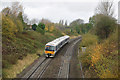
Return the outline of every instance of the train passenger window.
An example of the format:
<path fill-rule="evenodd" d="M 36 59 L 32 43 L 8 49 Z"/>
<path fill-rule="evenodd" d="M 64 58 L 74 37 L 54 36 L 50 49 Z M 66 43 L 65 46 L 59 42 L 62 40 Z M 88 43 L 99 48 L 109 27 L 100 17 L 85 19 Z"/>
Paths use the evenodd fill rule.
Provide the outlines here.
<path fill-rule="evenodd" d="M 60 44 L 58 44 L 58 49 L 60 46 Z"/>
<path fill-rule="evenodd" d="M 56 45 L 56 52 L 58 48 Z"/>
<path fill-rule="evenodd" d="M 61 44 L 62 46 L 62 41 Z"/>
<path fill-rule="evenodd" d="M 64 40 L 67 41 L 67 40 L 68 39 Z"/>

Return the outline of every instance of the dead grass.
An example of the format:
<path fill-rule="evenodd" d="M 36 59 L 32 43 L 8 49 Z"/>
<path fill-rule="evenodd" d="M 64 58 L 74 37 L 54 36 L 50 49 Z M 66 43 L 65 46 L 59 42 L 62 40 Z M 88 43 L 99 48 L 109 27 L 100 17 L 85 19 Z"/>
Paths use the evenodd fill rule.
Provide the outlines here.
<path fill-rule="evenodd" d="M 70 39 L 77 38 L 78 36 L 82 36 L 80 35 L 76 36 L 72 35 L 71 37 L 70 35 Z"/>
<path fill-rule="evenodd" d="M 35 54 L 28 54 L 27 56 L 22 59 L 24 60 L 18 60 L 17 64 L 13 65 L 13 66 L 7 69 L 4 69 L 4 71 L 6 74 L 6 78 L 15 78 L 17 74 L 18 74 L 24 70 L 22 69 L 24 69 L 32 63 L 35 61 L 33 60 L 35 60 L 39 57 Z"/>
<path fill-rule="evenodd" d="M 41 49 L 37 50 L 36 54 L 38 54 L 43 55 L 44 51 L 45 50 L 39 50 Z"/>

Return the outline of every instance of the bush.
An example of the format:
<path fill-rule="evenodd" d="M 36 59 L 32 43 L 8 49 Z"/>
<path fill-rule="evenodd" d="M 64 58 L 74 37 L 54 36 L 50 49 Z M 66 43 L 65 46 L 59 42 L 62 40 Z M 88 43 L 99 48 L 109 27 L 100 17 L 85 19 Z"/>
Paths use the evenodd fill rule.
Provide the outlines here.
<path fill-rule="evenodd" d="M 35 24 L 33 24 L 32 27 L 33 30 L 35 31 L 37 27 L 37 25 Z"/>
<path fill-rule="evenodd" d="M 116 23 L 117 25 L 116 21 L 118 21 L 113 18 L 109 16 L 104 16 L 106 15 L 98 14 L 100 15 L 96 15 L 95 26 L 96 35 L 98 35 L 100 39 L 104 39 L 109 37 L 110 33 L 112 33 L 116 28 Z"/>
<path fill-rule="evenodd" d="M 98 41 L 98 37 L 95 35 L 93 35 L 89 33 L 85 34 L 82 36 L 82 43 L 80 44 L 81 48 L 82 46 L 89 47 L 89 46 L 97 43 Z"/>
<path fill-rule="evenodd" d="M 45 24 L 41 23 L 39 23 L 38 26 L 39 27 L 43 30 L 45 29 Z"/>
<path fill-rule="evenodd" d="M 44 35 L 45 33 L 45 31 L 39 27 L 38 28 L 37 26 L 36 31 L 39 32 Z"/>

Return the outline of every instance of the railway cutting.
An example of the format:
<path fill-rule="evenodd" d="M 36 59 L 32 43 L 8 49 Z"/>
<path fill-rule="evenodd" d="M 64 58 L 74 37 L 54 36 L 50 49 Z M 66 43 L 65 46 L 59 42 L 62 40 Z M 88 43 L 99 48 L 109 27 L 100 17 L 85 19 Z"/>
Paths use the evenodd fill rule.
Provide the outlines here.
<path fill-rule="evenodd" d="M 25 78 L 28 80 L 34 78 L 34 79 L 49 78 L 68 78 L 70 77 L 69 73 L 70 75 L 70 67 L 71 63 L 70 63 L 73 53 L 75 45 L 81 40 L 81 37 L 80 37 L 73 39 L 69 40 L 69 43 L 64 45 L 62 48 L 61 46 L 61 48 L 54 57 L 55 58 L 47 58 L 44 56 L 45 57 L 40 57 L 40 59 L 35 63 L 37 64 L 33 64 L 35 65 L 27 71 L 26 72 L 22 77 L 19 77 L 24 79 Z"/>

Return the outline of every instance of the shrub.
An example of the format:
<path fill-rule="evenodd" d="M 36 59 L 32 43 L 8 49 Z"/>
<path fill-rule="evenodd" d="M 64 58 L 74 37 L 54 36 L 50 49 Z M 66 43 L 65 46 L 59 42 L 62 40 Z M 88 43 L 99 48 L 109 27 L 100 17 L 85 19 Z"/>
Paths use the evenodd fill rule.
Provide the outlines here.
<path fill-rule="evenodd" d="M 35 31 L 37 27 L 37 25 L 35 24 L 33 24 L 32 27 L 33 30 Z"/>
<path fill-rule="evenodd" d="M 45 24 L 41 23 L 39 23 L 38 26 L 39 27 L 44 30 L 45 28 Z"/>
<path fill-rule="evenodd" d="M 96 14 L 95 25 L 95 29 L 96 33 L 99 37 L 100 39 L 104 39 L 109 37 L 110 33 L 112 33 L 116 27 L 116 21 L 118 21 L 113 18 L 109 16 L 101 15 L 103 14 L 98 14 L 97 16 Z"/>
<path fill-rule="evenodd" d="M 45 33 L 45 31 L 39 27 L 38 28 L 37 26 L 36 31 L 39 32 L 44 35 Z"/>
<path fill-rule="evenodd" d="M 98 37 L 95 35 L 93 35 L 89 33 L 88 33 L 82 36 L 82 43 L 80 45 L 81 47 L 84 46 L 88 47 L 89 46 L 97 43 L 98 41 Z"/>

